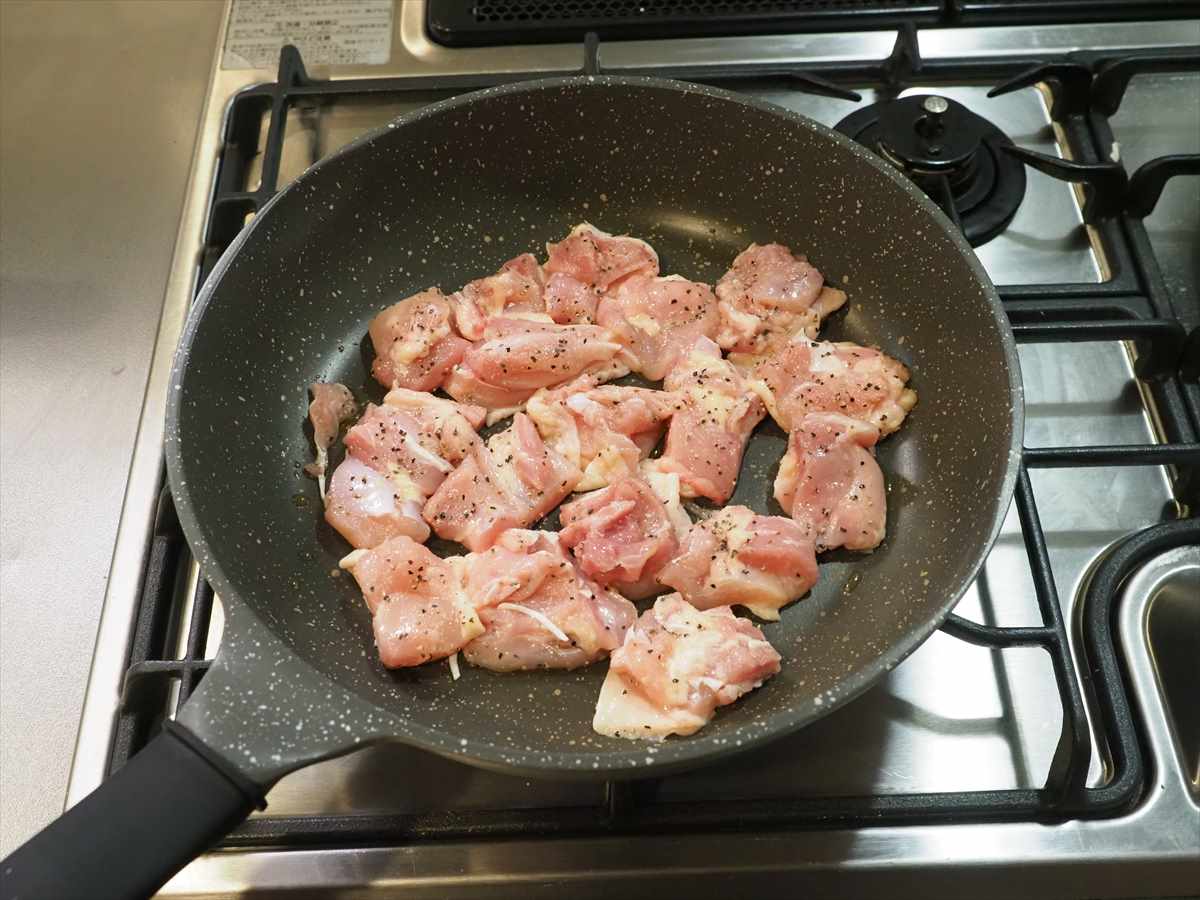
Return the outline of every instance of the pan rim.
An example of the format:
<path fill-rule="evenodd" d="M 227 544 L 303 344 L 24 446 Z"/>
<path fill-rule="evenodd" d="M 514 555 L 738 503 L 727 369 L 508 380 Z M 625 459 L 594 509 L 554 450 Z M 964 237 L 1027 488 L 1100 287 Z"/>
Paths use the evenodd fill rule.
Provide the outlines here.
<path fill-rule="evenodd" d="M 685 769 L 762 745 L 796 731 L 858 697 L 924 643 L 939 628 L 976 579 L 1001 530 L 1013 497 L 1023 449 L 1024 423 L 1023 389 L 1015 339 L 996 289 L 967 241 L 940 209 L 907 178 L 855 141 L 805 116 L 772 103 L 711 86 L 644 76 L 614 75 L 575 75 L 526 80 L 461 94 L 412 111 L 358 137 L 308 169 L 269 200 L 220 257 L 189 310 L 173 360 L 168 390 L 164 452 L 168 479 L 180 524 L 205 576 L 246 627 L 258 627 L 269 633 L 289 661 L 311 670 L 323 682 L 345 692 L 393 725 L 392 733 L 347 734 L 344 747 L 326 747 L 323 756 L 348 751 L 370 740 L 392 739 L 484 768 L 509 772 L 617 778 Z M 473 740 L 460 747 L 459 736 L 404 718 L 335 681 L 286 645 L 241 597 L 211 549 L 191 496 L 178 439 L 184 379 L 191 347 L 206 312 L 233 260 L 282 198 L 305 185 L 314 173 L 339 161 L 403 126 L 496 96 L 538 92 L 555 88 L 586 88 L 610 85 L 697 94 L 755 109 L 800 126 L 843 147 L 891 180 L 947 235 L 962 255 L 982 292 L 982 298 L 997 327 L 1009 379 L 1010 439 L 994 515 L 966 575 L 919 627 L 905 632 L 884 651 L 853 671 L 840 683 L 837 695 L 795 704 L 760 723 L 750 720 L 737 738 L 706 736 L 704 732 L 651 745 L 636 742 L 608 751 L 584 750 L 572 752 L 517 749 Z M 318 758 L 315 753 L 288 766 L 294 769 Z"/>

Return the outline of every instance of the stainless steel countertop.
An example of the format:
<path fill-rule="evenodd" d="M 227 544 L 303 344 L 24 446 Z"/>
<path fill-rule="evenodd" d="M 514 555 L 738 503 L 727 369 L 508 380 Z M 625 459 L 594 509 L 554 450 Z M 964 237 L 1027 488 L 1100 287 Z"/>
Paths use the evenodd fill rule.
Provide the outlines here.
<path fill-rule="evenodd" d="M 222 0 L 83 2 L 0 3 L 0 474 L 0 855 L 6 854 L 61 811 L 138 420 L 223 8 Z"/>

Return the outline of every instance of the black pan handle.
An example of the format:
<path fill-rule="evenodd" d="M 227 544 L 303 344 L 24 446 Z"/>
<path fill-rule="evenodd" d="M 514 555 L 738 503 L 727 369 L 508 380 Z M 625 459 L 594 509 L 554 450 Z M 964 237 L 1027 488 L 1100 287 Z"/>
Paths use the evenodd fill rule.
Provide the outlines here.
<path fill-rule="evenodd" d="M 172 723 L 110 779 L 0 863 L 0 896 L 5 900 L 124 898 L 149 898 L 176 872 L 244 820 L 255 806 L 264 807 L 262 789 L 242 776 L 183 727 Z"/>

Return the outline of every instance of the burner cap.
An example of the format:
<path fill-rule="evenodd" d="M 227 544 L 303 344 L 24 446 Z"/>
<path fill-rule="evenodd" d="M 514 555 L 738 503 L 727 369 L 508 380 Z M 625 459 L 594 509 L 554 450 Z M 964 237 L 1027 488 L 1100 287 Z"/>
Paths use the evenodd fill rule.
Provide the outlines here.
<path fill-rule="evenodd" d="M 981 140 L 990 123 L 976 116 L 960 104 L 935 95 L 906 97 L 884 105 L 879 114 L 879 146 L 884 153 L 910 172 L 935 174 L 952 171 L 968 163 L 979 150 Z"/>
<path fill-rule="evenodd" d="M 936 95 L 915 95 L 869 105 L 853 112 L 835 126 L 837 130 L 871 148 L 909 176 L 951 216 L 958 219 L 969 242 L 975 247 L 998 235 L 1012 219 L 1023 198 L 1026 183 L 1023 164 L 1000 150 L 1001 145 L 1013 143 L 995 125 L 953 100 Z"/>

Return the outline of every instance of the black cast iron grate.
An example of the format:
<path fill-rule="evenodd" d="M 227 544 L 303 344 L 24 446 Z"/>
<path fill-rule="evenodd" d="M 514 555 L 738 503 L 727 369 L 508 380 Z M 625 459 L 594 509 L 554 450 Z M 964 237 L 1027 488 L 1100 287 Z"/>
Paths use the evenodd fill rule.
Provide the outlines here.
<path fill-rule="evenodd" d="M 1140 724 L 1130 705 L 1112 628 L 1115 597 L 1124 578 L 1147 558 L 1172 546 L 1200 543 L 1200 442 L 1199 329 L 1187 336 L 1161 277 L 1140 216 L 1149 212 L 1168 178 L 1196 173 L 1194 158 L 1172 163 L 1166 177 L 1138 179 L 1142 172 L 1162 170 L 1162 160 L 1150 161 L 1131 179 L 1094 149 L 1112 145 L 1105 110 L 1115 109 L 1130 71 L 1196 70 L 1198 58 L 1192 50 L 1114 61 L 1095 54 L 1056 59 L 920 60 L 914 29 L 905 28 L 888 60 L 845 63 L 808 72 L 775 65 L 660 67 L 654 74 L 734 86 L 745 78 L 777 78 L 794 89 L 857 96 L 835 82 L 870 81 L 898 87 L 919 71 L 923 81 L 945 78 L 1005 81 L 996 92 L 1046 79 L 1055 85 L 1054 118 L 1071 139 L 1077 162 L 1026 160 L 1059 177 L 1088 184 L 1089 218 L 1103 241 L 1114 276 L 1103 284 L 1047 284 L 998 287 L 1018 342 L 1128 341 L 1136 348 L 1135 372 L 1156 403 L 1165 442 L 1159 444 L 1025 449 L 1015 499 L 1043 623 L 1032 627 L 994 627 L 951 615 L 941 630 L 959 639 L 988 648 L 1039 647 L 1049 655 L 1063 708 L 1062 733 L 1045 781 L 1041 789 L 675 803 L 654 802 L 658 782 L 610 783 L 603 807 L 275 817 L 266 815 L 245 823 L 226 842 L 229 846 L 393 843 L 402 840 L 471 837 L 852 826 L 944 821 L 1058 820 L 1119 815 L 1137 802 L 1147 783 Z M 1091 574 L 1081 632 L 1087 671 L 1078 670 L 1070 646 L 1028 471 L 1039 467 L 1169 466 L 1176 499 L 1193 517 L 1166 522 L 1127 536 Z M 250 214 L 261 208 L 277 190 L 287 108 L 310 99 L 464 91 L 539 76 L 535 73 L 326 81 L 308 79 L 296 49 L 285 47 L 277 81 L 242 92 L 231 105 L 201 266 L 201 281 Z M 192 611 L 180 659 L 168 647 L 180 630 L 180 583 L 189 570 L 186 546 L 168 490 L 164 486 L 149 552 L 109 772 L 121 767 L 188 696 L 206 670 L 206 638 L 215 597 L 203 579 L 191 588 Z M 1092 749 L 1080 683 L 1096 696 L 1096 734 L 1111 753 L 1111 770 L 1101 786 L 1086 786 Z M 242 191 L 266 110 L 269 114 L 259 188 Z M 583 71 L 599 72 L 596 38 L 588 36 Z"/>

